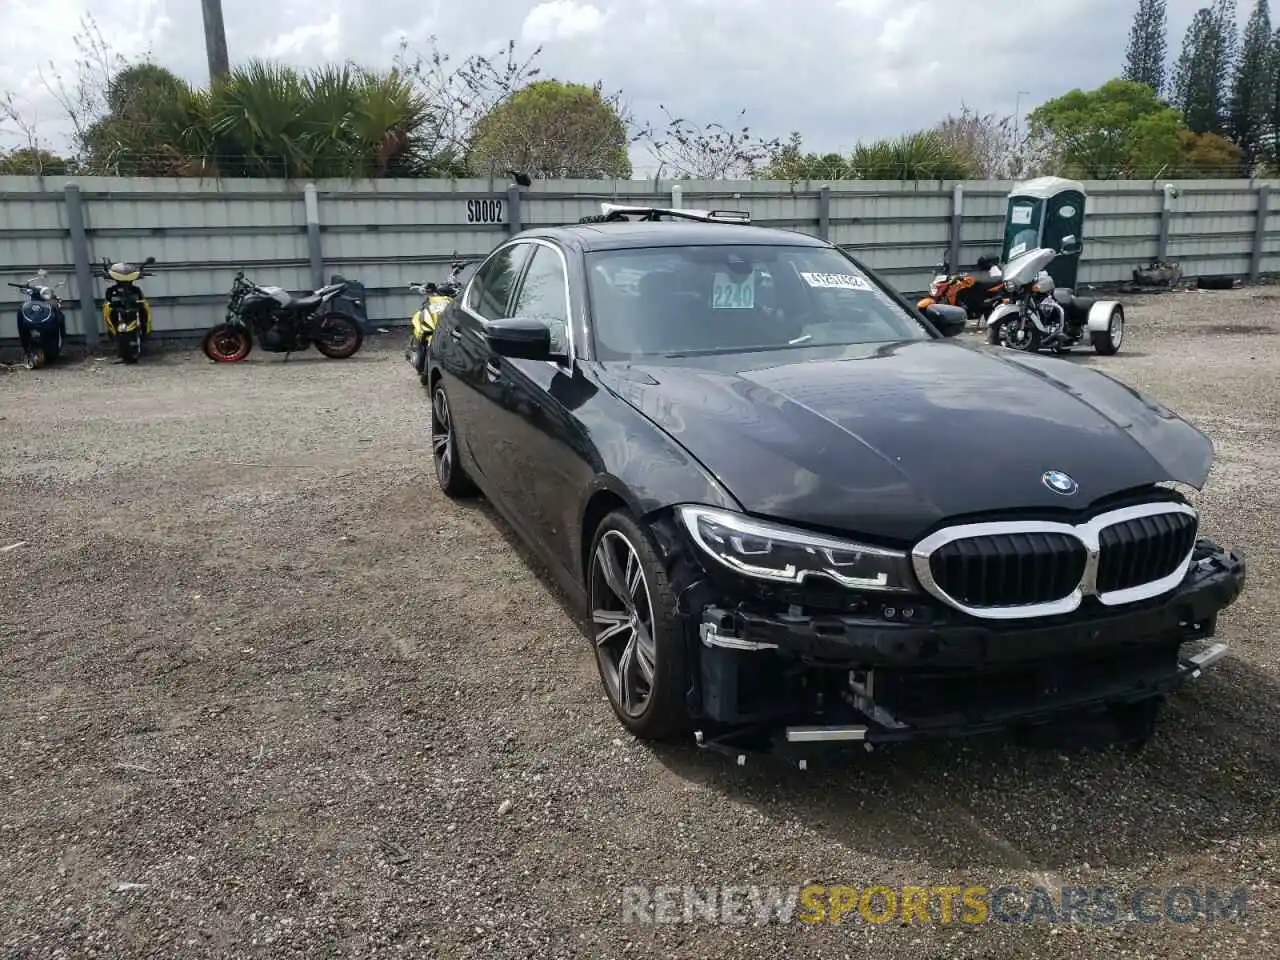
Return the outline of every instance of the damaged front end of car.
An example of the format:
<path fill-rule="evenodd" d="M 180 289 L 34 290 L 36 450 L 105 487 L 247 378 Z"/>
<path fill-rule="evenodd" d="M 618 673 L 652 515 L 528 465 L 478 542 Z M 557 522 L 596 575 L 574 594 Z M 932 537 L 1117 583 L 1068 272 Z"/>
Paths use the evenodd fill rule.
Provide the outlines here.
<path fill-rule="evenodd" d="M 677 592 L 691 669 L 687 705 L 699 745 L 738 757 L 767 751 L 804 765 L 839 748 L 869 750 L 881 744 L 1005 731 L 1081 743 L 1143 742 L 1150 733 L 1165 694 L 1192 678 L 1226 653 L 1226 644 L 1212 643 L 1218 612 L 1235 601 L 1245 585 L 1244 558 L 1198 535 L 1197 516 L 1184 500 L 1161 491 L 1146 491 L 1106 505 L 1102 512 L 1083 520 L 998 519 L 949 525 L 906 547 L 863 544 L 704 506 L 681 505 L 652 524 Z"/>

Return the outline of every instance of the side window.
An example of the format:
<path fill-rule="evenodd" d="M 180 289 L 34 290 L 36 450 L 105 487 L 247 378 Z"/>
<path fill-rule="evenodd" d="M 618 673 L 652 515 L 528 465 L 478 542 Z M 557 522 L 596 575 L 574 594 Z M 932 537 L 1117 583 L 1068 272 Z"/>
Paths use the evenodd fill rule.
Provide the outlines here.
<path fill-rule="evenodd" d="M 567 352 L 567 329 L 569 321 L 569 305 L 566 292 L 566 277 L 562 260 L 559 254 L 551 248 L 539 244 L 534 246 L 532 260 L 517 295 L 511 311 L 513 316 L 548 321 L 551 328 L 553 349 L 559 352 Z"/>
<path fill-rule="evenodd" d="M 471 287 L 465 305 L 483 319 L 492 320 L 502 319 L 507 313 L 507 307 L 515 280 L 529 255 L 531 244 L 518 243 L 509 245 L 493 255 L 481 266 Z"/>

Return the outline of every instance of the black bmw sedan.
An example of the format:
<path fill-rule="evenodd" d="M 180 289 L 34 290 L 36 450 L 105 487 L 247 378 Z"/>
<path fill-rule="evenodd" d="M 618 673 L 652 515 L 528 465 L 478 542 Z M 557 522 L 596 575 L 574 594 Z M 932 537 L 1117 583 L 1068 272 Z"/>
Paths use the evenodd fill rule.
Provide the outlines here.
<path fill-rule="evenodd" d="M 1213 637 L 1218 611 L 1235 601 L 1245 582 L 1245 560 L 1199 535 L 1197 513 L 1185 493 L 1205 482 L 1214 453 L 1207 437 L 1162 406 L 1102 373 L 1069 361 L 961 343 L 962 318 L 942 307 L 922 313 L 852 256 L 823 240 L 699 214 L 652 212 L 515 234 L 489 255 L 439 322 L 429 355 L 433 456 L 439 485 L 452 498 L 482 492 L 580 603 L 605 690 L 622 725 L 645 739 L 695 733 L 700 743 L 739 751 L 838 741 L 873 743 L 1005 729 L 1106 729 L 1108 738 L 1140 743 L 1149 736 L 1165 695 L 1226 652 Z"/>

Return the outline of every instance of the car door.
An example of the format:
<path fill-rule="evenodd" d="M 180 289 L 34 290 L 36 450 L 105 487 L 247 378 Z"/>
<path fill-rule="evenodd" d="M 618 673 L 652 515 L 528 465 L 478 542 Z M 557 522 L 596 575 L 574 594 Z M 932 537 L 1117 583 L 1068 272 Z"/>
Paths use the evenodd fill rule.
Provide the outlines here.
<path fill-rule="evenodd" d="M 455 322 L 447 331 L 449 342 L 444 346 L 448 359 L 441 365 L 452 381 L 449 394 L 457 436 L 481 475 L 478 479 L 487 488 L 491 488 L 495 469 L 492 417 L 494 413 L 497 385 L 485 370 L 494 356 L 484 335 L 485 323 L 506 317 L 516 281 L 532 250 L 527 242 L 515 241 L 500 246 L 482 264 L 462 294 Z"/>
<path fill-rule="evenodd" d="M 552 326 L 552 342 L 571 354 L 567 361 L 538 361 L 494 356 L 496 370 L 489 371 L 501 386 L 493 418 L 495 450 L 501 450 L 497 481 L 505 502 L 511 507 L 514 522 L 549 555 L 545 558 L 568 568 L 576 535 L 570 528 L 578 505 L 575 495 L 591 472 L 582 457 L 588 441 L 573 412 L 592 391 L 574 368 L 571 321 L 575 315 L 565 253 L 550 241 L 538 240 L 509 307 L 513 317 L 545 320 Z"/>

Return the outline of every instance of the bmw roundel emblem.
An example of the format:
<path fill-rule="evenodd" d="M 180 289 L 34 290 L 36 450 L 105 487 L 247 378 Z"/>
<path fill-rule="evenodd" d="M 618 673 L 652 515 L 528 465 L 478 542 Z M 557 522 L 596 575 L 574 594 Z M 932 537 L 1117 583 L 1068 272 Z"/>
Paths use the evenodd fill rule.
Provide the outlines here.
<path fill-rule="evenodd" d="M 1066 496 L 1075 494 L 1079 490 L 1079 485 L 1072 477 L 1065 473 L 1057 470 L 1050 470 L 1042 474 L 1042 481 L 1047 488 L 1056 493 Z"/>

